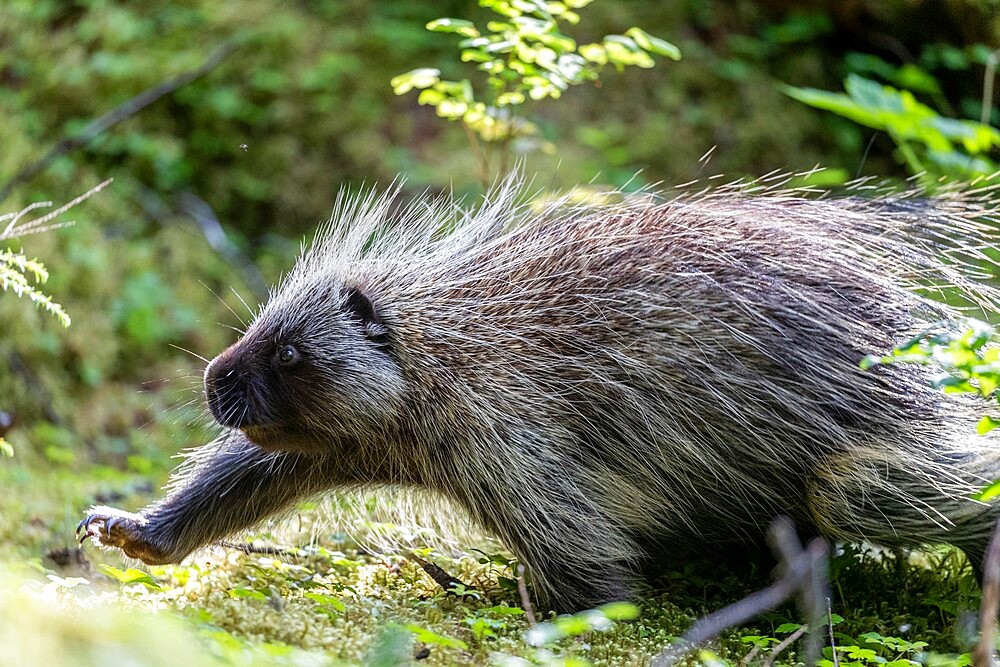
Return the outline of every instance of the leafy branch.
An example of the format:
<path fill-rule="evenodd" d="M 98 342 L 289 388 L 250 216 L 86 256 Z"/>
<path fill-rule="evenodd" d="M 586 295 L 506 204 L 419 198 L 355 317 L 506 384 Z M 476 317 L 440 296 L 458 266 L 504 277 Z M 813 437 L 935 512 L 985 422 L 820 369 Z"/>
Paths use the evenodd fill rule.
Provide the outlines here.
<path fill-rule="evenodd" d="M 468 20 L 444 18 L 429 22 L 425 28 L 434 32 L 456 34 L 464 38 L 458 45 L 462 62 L 475 63 L 477 69 L 485 74 L 485 86 L 478 92 L 470 79 L 451 80 L 442 78 L 440 69 L 419 68 L 392 78 L 391 84 L 397 96 L 419 89 L 418 103 L 433 106 L 440 117 L 462 122 L 477 160 L 480 178 L 487 187 L 493 153 L 499 153 L 499 174 L 507 172 L 511 141 L 525 142 L 539 133 L 536 124 L 516 116 L 518 108 L 530 100 L 558 99 L 569 87 L 598 80 L 602 69 L 610 64 L 620 71 L 629 66 L 651 68 L 655 65 L 654 56 L 665 56 L 678 60 L 681 53 L 676 46 L 634 27 L 619 35 L 607 35 L 599 42 L 578 45 L 575 40 L 561 32 L 560 23 L 575 25 L 581 20 L 577 12 L 593 0 L 564 0 L 560 2 L 545 2 L 541 0 L 479 0 L 479 4 L 502 18 L 488 21 L 484 31 Z"/>
<path fill-rule="evenodd" d="M 997 172 L 998 164 L 988 155 L 1000 145 L 1000 131 L 982 121 L 946 117 L 919 101 L 910 90 L 894 88 L 852 73 L 845 81 L 845 94 L 811 88 L 785 87 L 784 92 L 800 102 L 835 113 L 867 127 L 886 132 L 896 144 L 901 158 L 913 174 L 927 173 L 931 176 L 949 174 L 970 177 Z M 992 74 L 986 86 L 992 88 Z"/>

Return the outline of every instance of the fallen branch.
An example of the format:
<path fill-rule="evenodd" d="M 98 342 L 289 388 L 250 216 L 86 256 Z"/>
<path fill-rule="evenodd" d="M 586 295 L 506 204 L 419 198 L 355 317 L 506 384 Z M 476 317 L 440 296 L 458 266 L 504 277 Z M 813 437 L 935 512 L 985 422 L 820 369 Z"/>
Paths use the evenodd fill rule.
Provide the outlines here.
<path fill-rule="evenodd" d="M 464 582 L 450 575 L 442 568 L 435 564 L 424 559 L 412 552 L 406 552 L 405 556 L 409 559 L 415 562 L 448 594 L 455 595 L 455 587 L 458 586 L 466 590 L 471 589 Z"/>
<path fill-rule="evenodd" d="M 833 666 L 835 667 L 839 667 L 839 660 L 837 654 L 833 627 L 832 612 L 832 608 L 829 597 L 827 600 L 828 608 L 828 625 L 830 644 Z"/>
<path fill-rule="evenodd" d="M 786 517 L 773 521 L 769 534 L 769 542 L 781 561 L 779 578 L 772 584 L 726 607 L 696 621 L 680 639 L 651 661 L 654 667 L 670 667 L 699 645 L 716 637 L 727 629 L 740 625 L 780 605 L 800 592 L 800 604 L 809 620 L 810 634 L 804 653 L 805 664 L 816 664 L 821 643 L 822 613 L 816 618 L 816 609 L 822 610 L 825 595 L 817 600 L 813 599 L 820 588 L 825 594 L 825 583 L 828 548 L 826 542 L 820 539 L 812 540 L 804 550 L 796 537 L 793 525 Z"/>
<path fill-rule="evenodd" d="M 762 663 L 762 667 L 771 667 L 777 657 L 804 634 L 808 631 L 809 625 L 801 625 L 798 629 L 791 634 L 774 647 L 768 655 L 767 659 Z"/>
<path fill-rule="evenodd" d="M 88 143 L 112 126 L 133 115 L 162 97 L 202 76 L 222 62 L 235 48 L 235 44 L 227 43 L 215 50 L 199 68 L 178 75 L 171 79 L 144 91 L 88 123 L 79 133 L 62 139 L 40 159 L 22 169 L 0 189 L 0 201 L 4 200 L 14 188 L 42 171 L 57 158 Z"/>

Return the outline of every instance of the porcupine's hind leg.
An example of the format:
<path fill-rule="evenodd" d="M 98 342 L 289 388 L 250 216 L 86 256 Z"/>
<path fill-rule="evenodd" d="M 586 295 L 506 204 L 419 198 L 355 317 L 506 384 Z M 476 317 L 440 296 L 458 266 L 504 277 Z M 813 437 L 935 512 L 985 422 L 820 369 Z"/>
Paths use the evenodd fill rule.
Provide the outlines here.
<path fill-rule="evenodd" d="M 963 467 L 962 460 L 920 460 L 899 451 L 870 448 L 860 448 L 827 457 L 817 463 L 807 489 L 807 504 L 813 520 L 820 532 L 830 538 L 855 542 L 863 541 L 878 545 L 908 547 L 945 543 L 959 547 L 965 552 L 977 575 L 981 576 L 982 559 L 998 516 L 997 507 L 973 500 L 971 496 L 991 480 L 987 474 L 968 470 L 987 467 L 974 463 Z"/>

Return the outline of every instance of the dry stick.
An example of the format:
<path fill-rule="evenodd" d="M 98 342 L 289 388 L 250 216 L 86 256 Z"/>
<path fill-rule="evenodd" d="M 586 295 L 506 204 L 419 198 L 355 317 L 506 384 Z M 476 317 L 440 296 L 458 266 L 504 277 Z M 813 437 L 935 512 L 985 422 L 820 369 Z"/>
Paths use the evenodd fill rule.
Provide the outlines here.
<path fill-rule="evenodd" d="M 806 551 L 812 554 L 812 562 L 801 592 L 800 603 L 807 620 L 806 625 L 812 629 L 807 637 L 803 652 L 808 664 L 814 664 L 820 657 L 823 645 L 822 622 L 825 616 L 830 622 L 830 641 L 833 646 L 831 603 L 831 594 L 829 582 L 829 545 L 824 540 L 814 540 L 806 546 Z M 834 661 L 836 666 L 836 655 Z"/>
<path fill-rule="evenodd" d="M 299 555 L 300 550 L 293 547 L 263 546 L 259 546 L 248 543 L 239 543 L 227 541 L 219 541 L 214 544 L 222 547 L 239 551 L 248 554 L 291 556 Z"/>
<path fill-rule="evenodd" d="M 479 174 L 479 177 L 485 191 L 488 190 L 488 160 L 483 148 L 480 144 L 474 130 L 463 120 L 462 124 L 476 160 Z"/>
<path fill-rule="evenodd" d="M 834 636 L 832 613 L 832 606 L 829 598 L 827 598 L 828 612 L 828 623 L 830 644 L 832 660 L 834 667 L 839 667 L 839 660 L 837 654 Z"/>
<path fill-rule="evenodd" d="M 10 221 L 0 233 L 0 240 L 4 240 L 39 233 L 66 226 L 73 225 L 72 221 L 51 223 L 52 220 L 96 194 L 113 182 L 114 178 L 109 178 L 69 202 L 38 218 L 23 223 L 19 222 L 27 213 L 40 208 L 46 208 L 52 206 L 52 202 L 37 202 L 30 204 L 16 213 L 0 215 L 0 222 Z"/>
<path fill-rule="evenodd" d="M 455 595 L 455 587 L 460 586 L 467 591 L 472 588 L 466 585 L 460 580 L 447 573 L 443 568 L 420 557 L 412 552 L 406 552 L 404 555 L 409 559 L 415 562 L 448 594 Z"/>
<path fill-rule="evenodd" d="M 984 84 L 981 111 L 981 123 L 985 125 L 989 124 L 992 111 L 993 94 L 994 88 L 996 68 L 1000 57 L 1000 49 L 990 53 L 987 58 L 984 76 Z"/>
<path fill-rule="evenodd" d="M 530 626 L 534 626 L 537 622 L 533 610 L 526 586 L 524 574 L 524 565 L 519 563 L 517 567 L 516 577 L 518 589 L 523 609 L 527 620 Z"/>
<path fill-rule="evenodd" d="M 63 424 L 63 420 L 53 407 L 53 399 L 51 393 L 16 352 L 10 352 L 8 356 L 8 365 L 10 370 L 19 377 L 32 397 L 33 401 L 41 410 L 46 420 L 52 424 L 59 425 Z"/>
<path fill-rule="evenodd" d="M 654 667 L 668 667 L 674 664 L 696 646 L 715 637 L 728 628 L 745 623 L 763 612 L 774 608 L 789 599 L 797 590 L 802 576 L 793 573 L 806 567 L 807 557 L 797 558 L 789 568 L 789 572 L 775 583 L 748 596 L 695 622 L 678 642 L 670 646 L 653 661 Z"/>
<path fill-rule="evenodd" d="M 110 127 L 131 116 L 162 97 L 200 77 L 221 63 L 235 48 L 235 44 L 227 43 L 215 50 L 199 68 L 179 75 L 154 87 L 150 88 L 131 98 L 122 104 L 88 123 L 77 135 L 63 138 L 40 159 L 21 170 L 0 189 L 0 201 L 4 200 L 16 186 L 29 179 L 43 170 L 58 157 L 87 144 Z"/>
<path fill-rule="evenodd" d="M 826 542 L 818 539 L 812 541 L 805 550 L 801 548 L 790 520 L 782 518 L 773 522 L 769 534 L 769 540 L 783 563 L 781 576 L 772 585 L 751 594 L 741 600 L 696 621 L 680 640 L 655 657 L 652 663 L 655 667 L 668 667 L 674 664 L 696 646 L 715 637 L 728 628 L 742 624 L 784 602 L 801 589 L 809 586 L 813 568 L 825 565 L 827 549 Z M 818 651 L 812 655 L 813 648 L 817 643 L 814 638 L 807 646 L 806 663 L 815 662 L 818 657 Z M 806 611 L 812 617 L 813 603 Z M 819 626 L 813 623 L 811 637 Z"/>
<path fill-rule="evenodd" d="M 739 667 L 747 667 L 757 656 L 761 649 L 761 645 L 758 644 L 753 647 L 751 651 L 742 658 L 739 663 Z"/>
<path fill-rule="evenodd" d="M 766 660 L 762 663 L 762 667 L 771 667 L 778 656 L 800 637 L 809 630 L 809 625 L 801 625 L 800 627 L 773 648 Z"/>
<path fill-rule="evenodd" d="M 779 555 L 782 563 L 789 563 L 795 558 L 803 554 L 809 554 L 808 568 L 803 574 L 803 578 L 800 584 L 798 601 L 800 609 L 806 616 L 806 626 L 811 629 L 807 637 L 803 652 L 806 664 L 814 664 L 819 658 L 823 644 L 821 627 L 829 605 L 830 597 L 828 582 L 828 546 L 824 540 L 812 540 L 803 551 L 791 521 L 786 518 L 780 518 L 773 523 L 768 535 L 768 541 L 775 553 Z"/>
<path fill-rule="evenodd" d="M 990 542 L 983 565 L 982 602 L 980 613 L 980 638 L 973 653 L 973 667 L 992 667 L 996 665 L 994 648 L 995 644 L 997 616 L 1000 605 L 1000 522 L 998 522 Z"/>

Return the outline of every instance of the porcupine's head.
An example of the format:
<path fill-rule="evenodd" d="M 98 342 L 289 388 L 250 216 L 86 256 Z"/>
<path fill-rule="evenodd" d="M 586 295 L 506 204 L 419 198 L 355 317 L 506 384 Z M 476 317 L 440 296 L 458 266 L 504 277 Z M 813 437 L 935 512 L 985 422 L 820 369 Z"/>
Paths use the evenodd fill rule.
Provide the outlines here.
<path fill-rule="evenodd" d="M 419 331 L 439 313 L 433 287 L 451 280 L 455 257 L 462 258 L 467 248 L 477 248 L 503 227 L 520 181 L 512 178 L 496 197 L 484 203 L 474 216 L 460 209 L 452 199 L 418 198 L 400 207 L 398 185 L 380 194 L 373 191 L 355 196 L 342 190 L 330 219 L 240 339 L 210 363 L 204 377 L 209 410 L 221 425 L 242 430 L 250 440 L 264 448 L 278 450 L 355 452 L 373 462 L 391 458 L 380 445 L 405 441 L 415 408 L 431 410 L 424 369 L 414 367 L 414 350 L 425 352 Z M 364 452 L 351 445 L 366 445 Z"/>
<path fill-rule="evenodd" d="M 365 287 L 345 280 L 333 270 L 315 271 L 316 265 L 301 264 L 277 290 L 240 340 L 225 350 L 209 364 L 203 377 L 209 409 L 220 425 L 242 430 L 253 443 L 270 450 L 324 451 L 340 443 L 370 439 L 371 430 L 384 431 L 380 423 L 398 405 L 403 376 L 388 350 L 390 343 L 389 330 Z"/>

